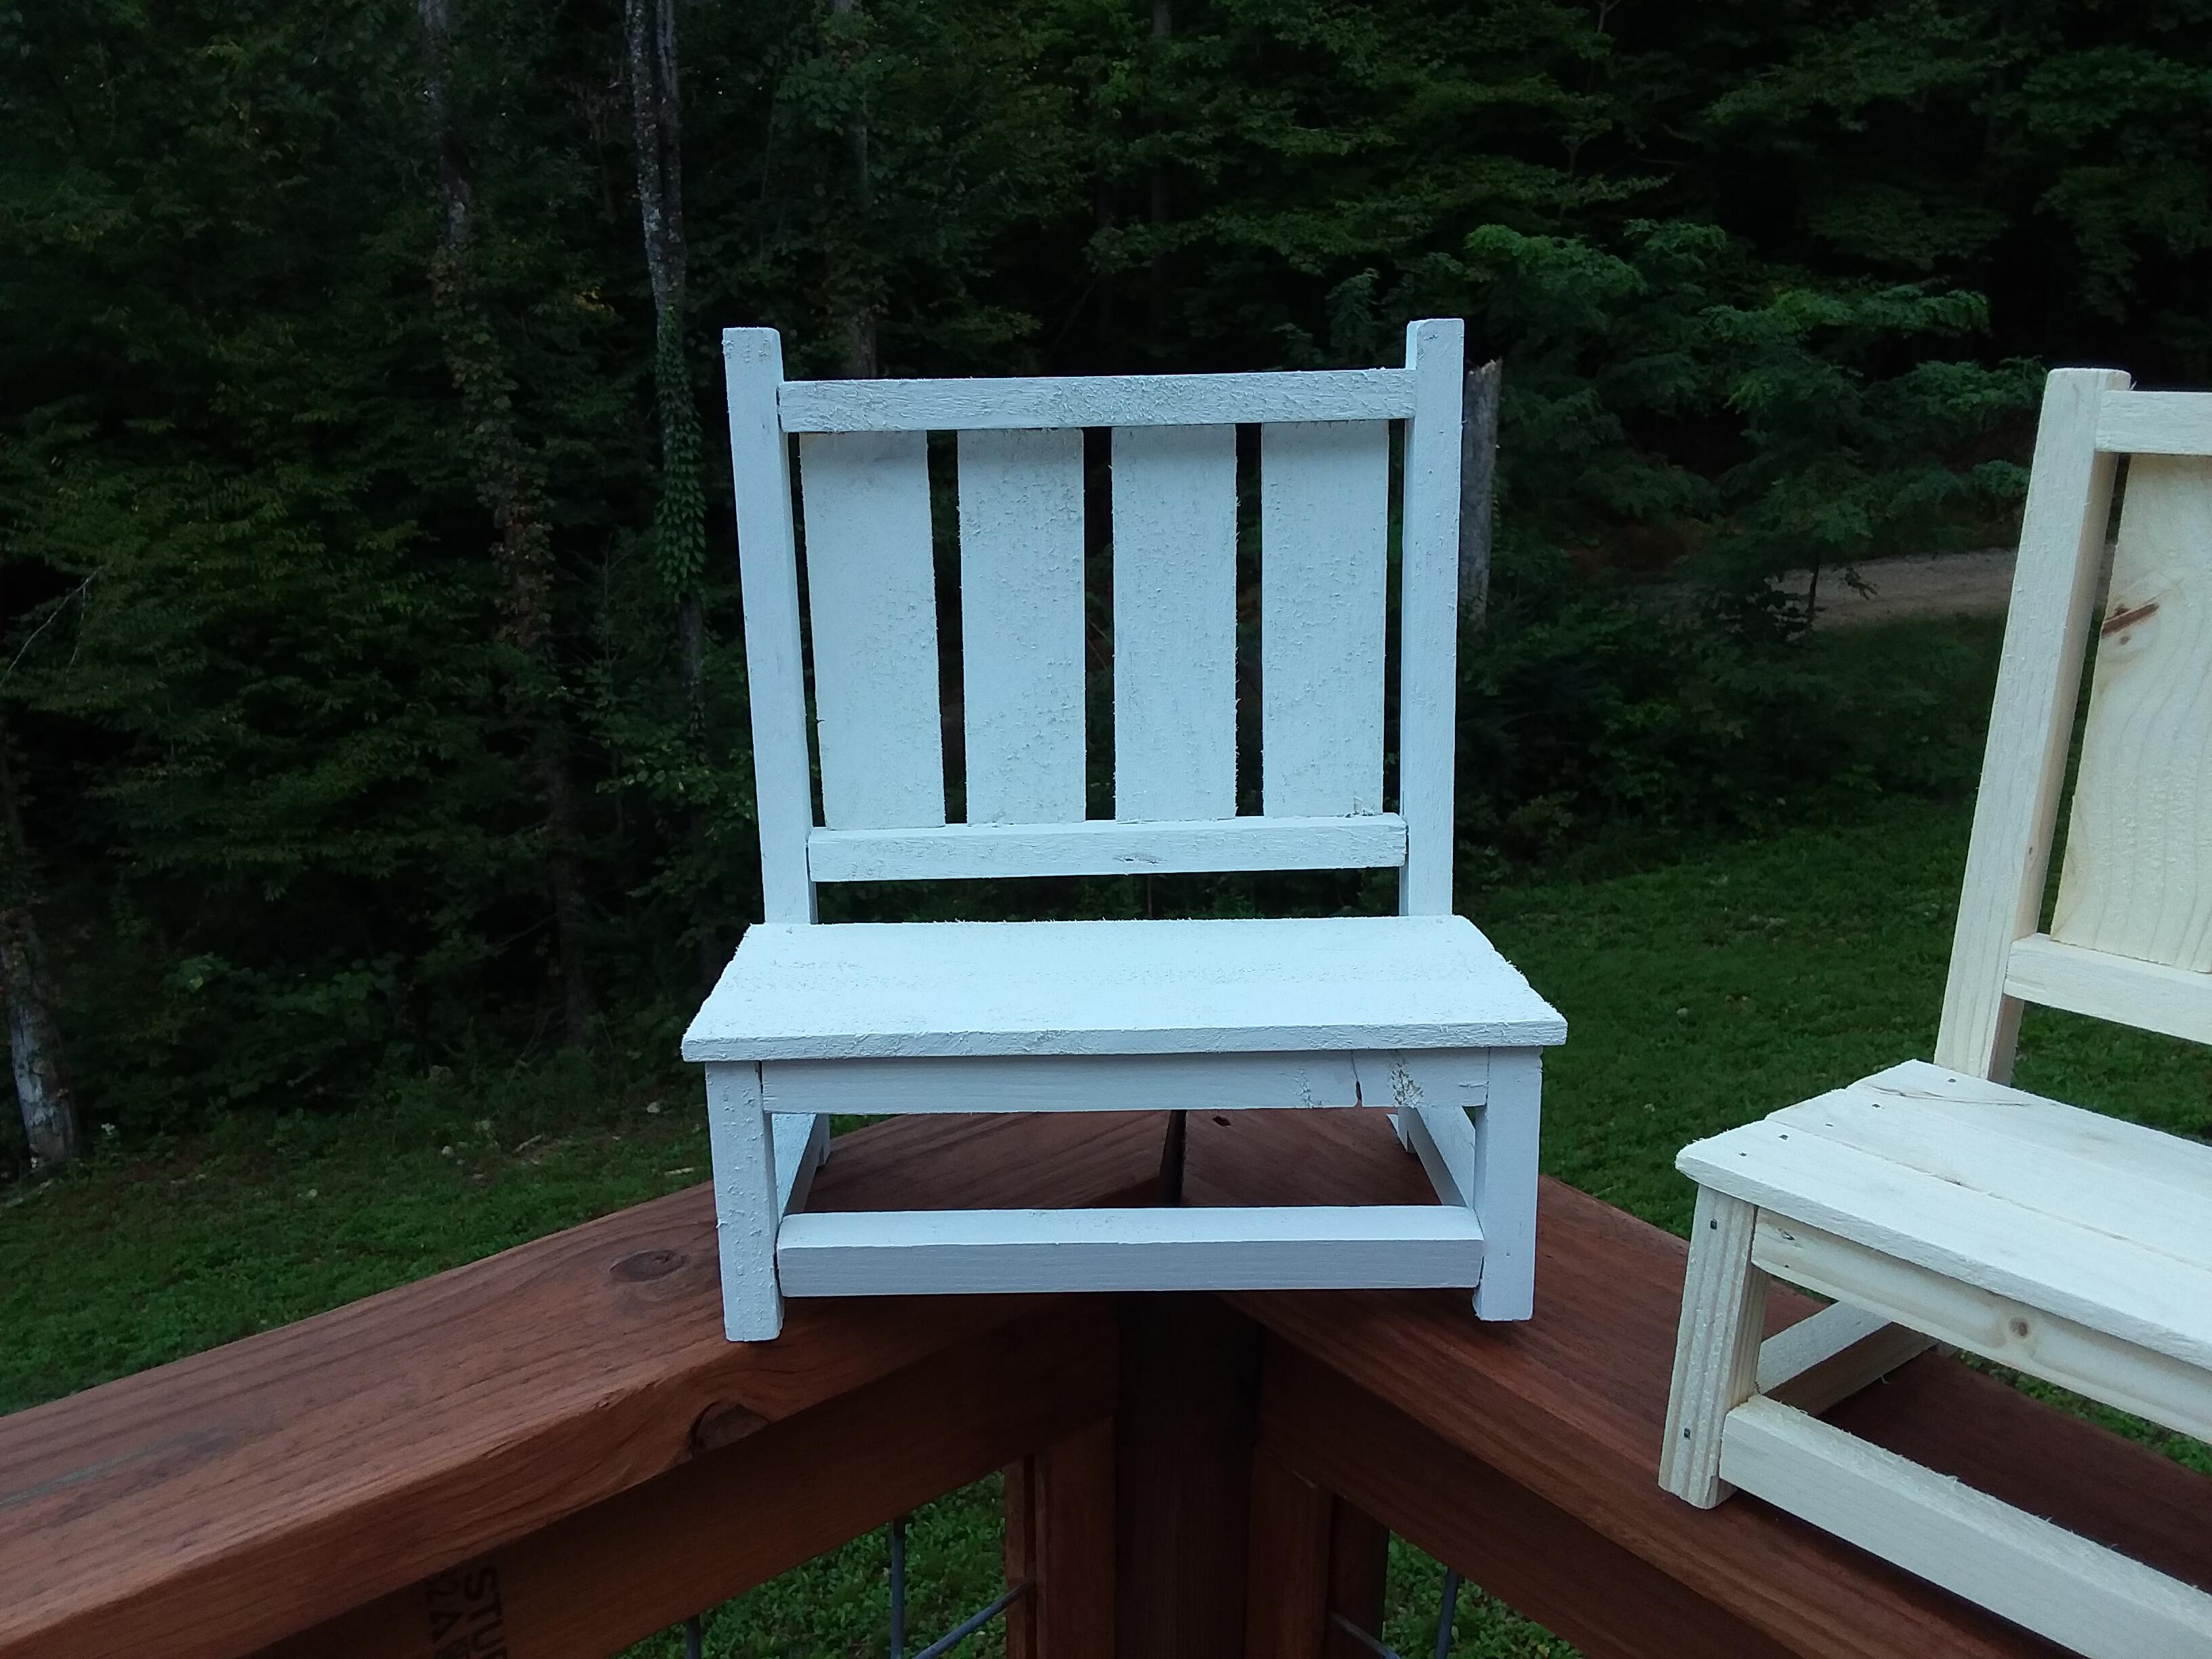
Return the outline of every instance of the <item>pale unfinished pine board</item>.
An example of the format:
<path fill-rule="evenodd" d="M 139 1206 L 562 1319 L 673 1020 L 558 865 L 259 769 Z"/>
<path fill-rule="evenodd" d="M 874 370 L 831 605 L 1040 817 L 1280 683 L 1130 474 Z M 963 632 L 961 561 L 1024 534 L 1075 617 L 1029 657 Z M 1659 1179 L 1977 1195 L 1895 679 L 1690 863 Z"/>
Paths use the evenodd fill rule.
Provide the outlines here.
<path fill-rule="evenodd" d="M 783 1311 L 775 1261 L 781 1207 L 769 1118 L 763 1106 L 757 1065 L 709 1065 L 706 1069 L 706 1089 L 719 1255 L 726 1334 L 731 1341 L 769 1340 L 781 1334 Z"/>
<path fill-rule="evenodd" d="M 1891 1373 L 1933 1346 L 1930 1337 L 1868 1310 L 1838 1301 L 1765 1340 L 1759 1348 L 1756 1392 L 1816 1415 Z M 1759 1265 L 1756 1254 L 1758 1233 L 1754 1231 L 1754 1265 Z"/>
<path fill-rule="evenodd" d="M 1122 427 L 1113 435 L 1115 817 L 1126 821 L 1226 818 L 1235 814 L 1235 631 L 1236 463 L 1233 427 Z"/>
<path fill-rule="evenodd" d="M 1379 1206 L 899 1212 L 795 1215 L 787 1219 L 776 1252 L 780 1273 L 787 1295 L 911 1295 L 1133 1291 L 1468 1287 L 1482 1273 L 1483 1233 L 1471 1212 L 1442 1206 Z"/>
<path fill-rule="evenodd" d="M 805 729 L 805 704 L 788 442 L 777 422 L 776 398 L 782 379 L 781 342 L 773 329 L 731 329 L 723 337 L 756 788 L 757 816 L 762 853 L 764 914 L 769 921 L 808 921 L 815 915 L 813 889 L 807 873 L 806 841 L 814 823 L 811 769 Z"/>
<path fill-rule="evenodd" d="M 2037 929 L 2102 552 L 2116 464 L 2095 447 L 2100 402 L 2130 384 L 2118 371 L 2065 369 L 2049 376 L 2038 432 L 2008 619 L 1935 1054 L 1937 1063 L 1959 1072 L 2002 1079 L 2009 1074 L 2020 1007 L 2003 990 L 2012 945 Z"/>
<path fill-rule="evenodd" d="M 963 431 L 957 447 L 967 821 L 971 823 L 1029 824 L 1082 819 L 1085 813 L 1083 544 L 1084 465 L 1082 432 L 1072 429 Z"/>
<path fill-rule="evenodd" d="M 696 1061 L 1058 1054 L 1298 1052 L 1538 1047 L 1564 1042 L 1566 1024 L 1465 918 L 1443 916 L 757 926 L 751 928 L 684 1040 L 684 1057 Z"/>
<path fill-rule="evenodd" d="M 1067 875 L 1384 867 L 1402 863 L 1407 839 L 1404 820 L 1394 814 L 1360 818 L 1255 817 L 1127 823 L 1107 820 L 1047 824 L 960 824 L 920 830 L 815 831 L 807 845 L 814 881 L 981 878 L 1020 875 Z"/>
<path fill-rule="evenodd" d="M 1398 806 L 1408 826 L 1407 859 L 1400 906 L 1406 915 L 1446 913 L 1451 907 L 1456 703 L 1457 586 L 1464 329 L 1459 319 L 1431 319 L 1407 325 L 1407 362 L 1415 379 L 1414 410 L 1406 427 L 1401 554 L 1401 658 Z"/>
<path fill-rule="evenodd" d="M 2188 1261 L 2136 1237 L 2117 1237 L 1769 1119 L 1693 1145 L 1679 1156 L 1676 1166 L 1698 1183 L 1791 1219 L 2200 1367 L 2212 1363 L 2212 1267 Z"/>
<path fill-rule="evenodd" d="M 1270 422 L 1385 420 L 1409 416 L 1414 400 L 1411 375 L 1403 370 L 1367 369 L 1246 374 L 906 380 L 880 380 L 786 382 L 780 397 L 781 423 L 788 433 L 1224 425 Z"/>
<path fill-rule="evenodd" d="M 2094 1659 L 2195 1659 L 2212 1650 L 2212 1597 L 2155 1571 L 1778 1402 L 1753 1399 L 1729 1417 L 1722 1468 L 1725 1480 L 1859 1547 Z"/>
<path fill-rule="evenodd" d="M 2154 1129 L 1913 1060 L 1767 1117 L 1765 1124 L 1831 1139 L 1960 1187 L 1992 1194 L 2014 1204 L 2094 1231 L 2126 1237 L 2195 1267 L 2212 1267 L 2212 1149 Z"/>
<path fill-rule="evenodd" d="M 1729 1493 L 1720 1472 L 1723 1426 L 1731 1412 L 1752 1395 L 1755 1387 L 1768 1279 L 1751 1261 L 1751 1243 L 1758 1212 L 1752 1205 L 1701 1186 L 1697 1197 L 1660 1462 L 1661 1487 L 1700 1508 L 1712 1508 Z"/>
<path fill-rule="evenodd" d="M 2212 1371 L 2094 1330 L 2026 1303 L 2005 1297 L 1796 1221 L 1763 1213 L 1753 1240 L 1753 1261 L 1765 1271 L 1807 1288 L 1844 1299 L 1940 1340 L 2199 1438 L 2212 1438 Z"/>
<path fill-rule="evenodd" d="M 2106 618 L 2103 623 L 2051 933 L 2060 943 L 2203 973 L 2212 970 L 2212 459 L 2142 455 L 2130 462 Z"/>
<path fill-rule="evenodd" d="M 1261 669 L 1263 807 L 1267 815 L 1346 816 L 1380 812 L 1382 805 L 1383 657 L 1389 495 L 1389 428 L 1383 422 L 1268 424 L 1261 428 Z"/>
<path fill-rule="evenodd" d="M 2194 456 L 2212 455 L 2212 396 L 2201 392 L 2148 392 L 2124 391 L 2106 396 L 2100 404 L 2095 436 L 2099 449 L 2121 453 Z"/>
<path fill-rule="evenodd" d="M 2058 1008 L 2199 1042 L 2212 1043 L 2212 975 L 2065 945 L 2039 933 L 2013 945 L 2004 989 L 2008 996 L 2037 1005 Z"/>
<path fill-rule="evenodd" d="M 924 436 L 917 433 L 808 437 L 799 448 L 824 822 L 832 828 L 942 824 L 945 817 L 930 501 Z"/>

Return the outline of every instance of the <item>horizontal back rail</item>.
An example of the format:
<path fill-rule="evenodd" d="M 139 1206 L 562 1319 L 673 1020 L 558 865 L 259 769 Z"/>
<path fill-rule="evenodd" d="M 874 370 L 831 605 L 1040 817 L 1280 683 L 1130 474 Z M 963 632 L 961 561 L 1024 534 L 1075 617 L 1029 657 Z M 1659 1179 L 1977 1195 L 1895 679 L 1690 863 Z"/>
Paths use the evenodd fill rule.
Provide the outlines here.
<path fill-rule="evenodd" d="M 1010 825 L 974 823 L 908 830 L 814 830 L 808 842 L 809 875 L 817 883 L 907 879 L 977 879 L 1024 876 L 1062 876 L 1394 867 L 1403 863 L 1407 847 L 1406 820 L 1394 813 L 1358 817 L 1254 817 L 1139 823 L 1098 820 Z"/>
<path fill-rule="evenodd" d="M 2038 933 L 2014 943 L 2008 956 L 2004 992 L 2008 998 L 2212 1045 L 2212 975 L 2068 945 Z"/>
<path fill-rule="evenodd" d="M 2099 399 L 2094 439 L 2098 451 L 2109 453 L 2195 456 L 2212 456 L 2212 394 L 2199 392 L 2158 392 L 2109 390 Z"/>
<path fill-rule="evenodd" d="M 778 406 L 781 427 L 788 434 L 1235 424 L 1260 422 L 1404 419 L 1414 411 L 1413 374 L 1409 368 L 1211 374 L 789 381 L 780 387 Z"/>

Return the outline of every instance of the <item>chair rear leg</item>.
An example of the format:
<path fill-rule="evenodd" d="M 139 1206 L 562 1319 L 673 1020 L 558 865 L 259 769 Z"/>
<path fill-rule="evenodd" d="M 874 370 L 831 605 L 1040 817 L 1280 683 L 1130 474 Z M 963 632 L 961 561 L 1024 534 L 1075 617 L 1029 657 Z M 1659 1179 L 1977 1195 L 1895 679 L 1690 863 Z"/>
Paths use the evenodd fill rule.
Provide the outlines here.
<path fill-rule="evenodd" d="M 1661 1486 L 1702 1509 L 1715 1506 L 1732 1491 L 1719 1477 L 1723 1428 L 1728 1414 L 1755 1392 L 1769 1278 L 1750 1261 L 1757 1206 L 1702 1187 L 1698 1195 L 1660 1468 Z"/>

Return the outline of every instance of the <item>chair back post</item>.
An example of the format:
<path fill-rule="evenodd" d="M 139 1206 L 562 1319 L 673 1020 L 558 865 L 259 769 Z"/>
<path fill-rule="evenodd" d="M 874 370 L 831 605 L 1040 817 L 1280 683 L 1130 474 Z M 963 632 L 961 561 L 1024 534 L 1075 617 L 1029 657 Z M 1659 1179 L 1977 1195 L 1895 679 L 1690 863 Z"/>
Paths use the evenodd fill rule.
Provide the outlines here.
<path fill-rule="evenodd" d="M 814 887 L 809 875 L 808 843 L 814 819 L 806 720 L 789 447 L 779 416 L 779 396 L 784 376 L 780 335 L 771 328 L 731 328 L 723 336 L 756 786 L 756 810 L 761 845 L 764 920 L 808 923 L 817 920 Z"/>
<path fill-rule="evenodd" d="M 2099 404 L 2106 393 L 2128 390 L 2130 377 L 2115 369 L 2060 369 L 2047 379 L 1935 1057 L 1946 1068 L 2001 1082 L 2009 1079 L 2021 1003 L 2004 992 L 2013 945 L 2037 932 L 2109 518 L 2117 459 L 2098 447 Z"/>
<path fill-rule="evenodd" d="M 1449 914 L 1452 909 L 1460 487 L 1464 325 L 1460 319 L 1416 320 L 1407 327 L 1407 367 L 1415 376 L 1414 410 L 1406 428 L 1401 526 L 1401 653 L 1398 795 L 1408 842 L 1401 885 L 1401 915 Z"/>

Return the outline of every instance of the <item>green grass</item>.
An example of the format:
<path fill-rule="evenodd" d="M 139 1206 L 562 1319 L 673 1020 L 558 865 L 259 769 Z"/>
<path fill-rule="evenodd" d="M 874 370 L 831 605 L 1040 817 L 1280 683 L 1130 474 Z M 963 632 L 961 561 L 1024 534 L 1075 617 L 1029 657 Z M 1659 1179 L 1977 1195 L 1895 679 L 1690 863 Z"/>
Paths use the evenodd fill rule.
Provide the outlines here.
<path fill-rule="evenodd" d="M 152 1148 L 105 1144 L 87 1167 L 46 1185 L 16 1189 L 0 1212 L 0 1410 L 17 1408 L 327 1308 L 703 1179 L 708 1158 L 692 1079 L 639 1054 L 611 1069 L 568 1056 L 526 1073 L 410 1083 L 372 1109 L 332 1117 L 234 1118 L 202 1139 Z M 1709 850 L 1668 866 L 1593 880 L 1532 882 L 1481 896 L 1468 907 L 1498 945 L 1570 1018 L 1571 1040 L 1547 1066 L 1544 1160 L 1549 1172 L 1662 1226 L 1685 1231 L 1692 1194 L 1671 1168 L 1680 1145 L 1931 1048 L 1969 815 L 1966 801 L 1872 798 L 1835 822 Z M 2016 1076 L 2022 1085 L 2193 1137 L 2212 1137 L 2212 1056 L 2190 1046 L 2038 1011 L 2027 1021 Z M 853 1656 L 886 1651 L 885 1541 L 878 1533 L 721 1608 L 709 1623 L 708 1652 L 720 1656 Z M 912 1646 L 995 1595 L 1000 1568 L 996 1483 L 988 1481 L 927 1506 L 912 1523 Z M 1407 1656 L 1430 1651 L 1440 1568 L 1401 1545 L 1393 1555 L 1388 1638 Z M 1565 1644 L 1469 1590 L 1459 1620 L 1458 1659 L 1568 1654 Z M 2061 1400 L 2209 1474 L 2206 1449 L 2098 1407 Z M 1883 663 L 1912 661 L 1913 629 L 1892 629 L 1856 647 Z M 1949 696 L 1985 705 L 1984 682 L 1949 687 Z M 970 1656 L 1001 1651 L 995 1631 L 964 1649 Z M 665 1637 L 636 1651 L 672 1656 L 681 1644 Z M 1986 653 L 1951 651 L 1944 660 L 1986 664 Z"/>

